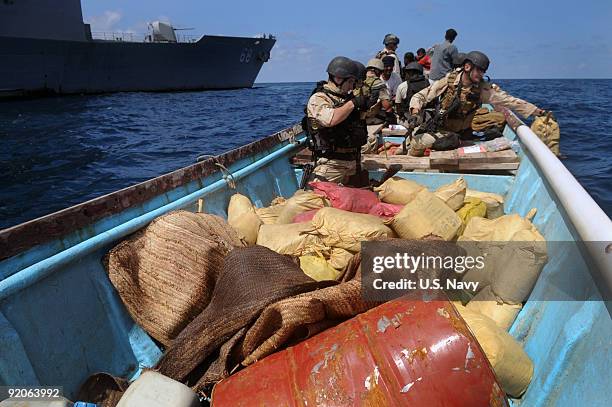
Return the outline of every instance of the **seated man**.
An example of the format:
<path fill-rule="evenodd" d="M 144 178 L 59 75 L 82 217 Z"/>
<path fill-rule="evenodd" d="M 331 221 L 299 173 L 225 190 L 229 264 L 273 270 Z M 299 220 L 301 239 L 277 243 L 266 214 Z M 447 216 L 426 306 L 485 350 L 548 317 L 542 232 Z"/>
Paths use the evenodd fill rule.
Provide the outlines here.
<path fill-rule="evenodd" d="M 504 92 L 500 92 L 482 79 L 489 66 L 489 59 L 483 52 L 473 51 L 466 55 L 462 69 L 453 70 L 441 79 L 413 96 L 409 105 L 411 115 L 418 115 L 425 106 L 439 96 L 440 102 L 438 116 L 440 123 L 428 123 L 428 131 L 420 137 L 416 137 L 419 131 L 415 130 L 415 143 L 411 147 L 411 155 L 419 155 L 427 148 L 438 142 L 441 137 L 446 137 L 449 132 L 455 135 L 471 136 L 472 131 L 471 126 L 472 120 L 477 109 L 484 103 L 490 103 L 494 105 L 506 107 L 525 117 L 543 115 L 545 111 L 530 103 L 512 96 Z"/>
<path fill-rule="evenodd" d="M 360 117 L 358 107 L 365 109 L 365 98 L 351 94 L 357 79 L 360 75 L 359 66 L 351 59 L 341 56 L 333 58 L 327 67 L 328 81 L 322 85 L 318 85 L 308 101 L 306 108 L 306 123 L 310 144 L 315 160 L 315 166 L 312 173 L 313 179 L 341 183 L 347 183 L 349 177 L 355 174 L 361 146 L 366 143 L 367 135 L 364 122 Z"/>

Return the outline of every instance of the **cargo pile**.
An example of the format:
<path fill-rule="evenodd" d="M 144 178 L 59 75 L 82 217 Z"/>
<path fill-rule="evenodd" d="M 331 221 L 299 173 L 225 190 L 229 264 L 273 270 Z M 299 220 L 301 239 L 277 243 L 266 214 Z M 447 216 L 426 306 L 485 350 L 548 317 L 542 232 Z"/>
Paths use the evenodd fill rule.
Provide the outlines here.
<path fill-rule="evenodd" d="M 496 194 L 471 190 L 462 177 L 431 191 L 416 182 L 393 176 L 372 190 L 352 188 L 327 182 L 312 182 L 309 191 L 298 190 L 292 197 L 278 197 L 268 207 L 256 208 L 246 196 L 236 193 L 230 198 L 227 221 L 213 215 L 178 211 L 164 215 L 111 250 L 105 260 L 109 277 L 135 321 L 167 349 L 155 370 L 202 393 L 241 366 L 247 366 L 274 352 L 374 307 L 377 303 L 365 301 L 361 295 L 360 249 L 362 241 L 397 239 L 437 239 L 465 245 L 465 251 L 483 250 L 491 257 L 485 270 L 467 270 L 463 281 L 479 281 L 479 291 L 454 303 L 480 343 L 507 394 L 518 398 L 526 388 L 533 372 L 533 364 L 519 344 L 507 332 L 533 288 L 546 261 L 546 242 L 531 222 L 532 214 L 525 218 L 515 214 L 504 215 L 504 198 Z"/>

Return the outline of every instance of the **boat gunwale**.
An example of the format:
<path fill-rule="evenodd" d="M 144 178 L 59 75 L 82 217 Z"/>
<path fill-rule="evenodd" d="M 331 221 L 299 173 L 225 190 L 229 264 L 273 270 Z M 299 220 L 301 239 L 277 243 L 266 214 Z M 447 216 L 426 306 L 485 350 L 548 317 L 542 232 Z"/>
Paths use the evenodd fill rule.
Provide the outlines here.
<path fill-rule="evenodd" d="M 155 197 L 199 179 L 202 179 L 219 171 L 219 164 L 226 168 L 239 161 L 272 148 L 287 140 L 292 141 L 295 137 L 303 132 L 300 124 L 295 124 L 282 130 L 221 154 L 128 187 L 14 226 L 0 231 L 0 262 L 36 246 L 62 237 L 88 226 L 104 218 L 121 212 L 131 207 L 145 203 Z"/>

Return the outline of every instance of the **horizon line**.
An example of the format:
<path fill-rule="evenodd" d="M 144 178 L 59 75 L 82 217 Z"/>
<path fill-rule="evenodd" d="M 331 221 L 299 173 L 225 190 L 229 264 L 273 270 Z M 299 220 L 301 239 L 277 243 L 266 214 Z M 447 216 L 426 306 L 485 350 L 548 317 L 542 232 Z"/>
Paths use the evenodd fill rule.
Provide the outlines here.
<path fill-rule="evenodd" d="M 496 78 L 496 80 L 612 80 L 612 77 L 608 78 L 599 78 L 594 78 Z M 258 82 L 254 82 L 254 84 L 265 84 L 269 83 L 271 84 L 294 83 L 310 83 L 317 82 L 317 80 L 300 80 L 296 81 L 272 81 Z M 323 78 L 319 80 L 324 80 Z"/>

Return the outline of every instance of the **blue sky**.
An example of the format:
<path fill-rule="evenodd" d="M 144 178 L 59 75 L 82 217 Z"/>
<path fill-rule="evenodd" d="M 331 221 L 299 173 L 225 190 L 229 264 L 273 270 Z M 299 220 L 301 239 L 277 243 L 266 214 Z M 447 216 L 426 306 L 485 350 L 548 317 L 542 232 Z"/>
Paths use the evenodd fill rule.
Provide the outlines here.
<path fill-rule="evenodd" d="M 524 78 L 612 78 L 612 0 L 588 1 L 535 1 L 531 0 L 499 1 L 468 0 L 463 2 L 437 1 L 321 1 L 317 0 L 287 1 L 231 1 L 177 0 L 172 2 L 156 0 L 82 0 L 84 20 L 92 24 L 92 31 L 129 31 L 145 33 L 147 21 L 161 20 L 169 21 L 176 27 L 194 27 L 192 34 L 251 36 L 262 33 L 273 33 L 278 39 L 269 62 L 262 69 L 257 82 L 315 81 L 325 76 L 325 68 L 329 60 L 336 55 L 344 55 L 365 62 L 382 47 L 382 37 L 391 31 L 400 37 L 399 52 L 414 51 L 421 46 L 425 48 L 443 40 L 444 31 L 451 26 L 459 32 L 455 43 L 460 51 L 478 49 L 488 54 L 492 61 L 488 74 L 493 78 L 503 79 Z"/>

